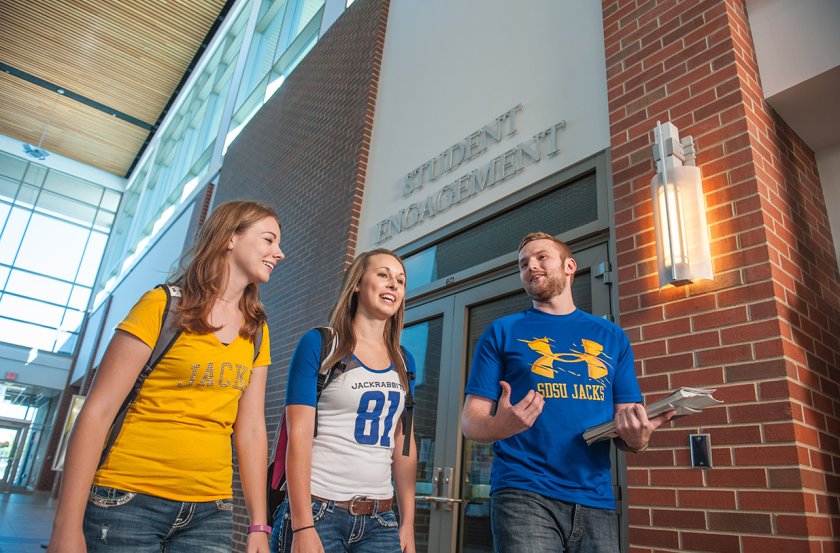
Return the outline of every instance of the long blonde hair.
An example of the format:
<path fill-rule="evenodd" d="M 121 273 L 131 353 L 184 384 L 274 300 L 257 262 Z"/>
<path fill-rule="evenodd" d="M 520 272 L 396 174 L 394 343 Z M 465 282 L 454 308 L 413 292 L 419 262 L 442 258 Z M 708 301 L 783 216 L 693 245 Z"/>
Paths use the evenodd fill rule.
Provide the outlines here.
<path fill-rule="evenodd" d="M 221 296 L 228 277 L 228 265 L 226 261 L 227 248 L 231 237 L 244 231 L 256 223 L 268 217 L 274 218 L 280 227 L 280 220 L 272 207 L 253 201 L 238 200 L 226 202 L 217 206 L 202 227 L 195 243 L 181 261 L 186 264 L 173 282 L 181 287 L 182 296 L 176 312 L 176 327 L 195 334 L 205 334 L 218 331 L 222 327 L 214 327 L 209 322 L 209 316 L 215 300 Z M 245 321 L 238 335 L 253 341 L 265 322 L 266 314 L 259 297 L 259 286 L 255 283 L 249 283 L 245 289 L 239 303 L 239 307 Z"/>
<path fill-rule="evenodd" d="M 337 362 L 352 354 L 356 344 L 355 337 L 352 327 L 352 322 L 358 306 L 358 295 L 355 291 L 368 267 L 370 260 L 373 256 L 383 254 L 391 256 L 399 262 L 405 273 L 405 267 L 401 258 L 393 252 L 387 249 L 381 248 L 362 253 L 356 257 L 345 273 L 338 299 L 331 312 L 329 325 L 338 336 L 338 346 L 333 355 L 328 358 L 326 366 L 332 366 Z M 404 297 L 396 313 L 386 321 L 384 332 L 384 338 L 390 358 L 406 391 L 409 390 L 408 376 L 404 358 L 400 349 L 400 338 L 403 327 L 405 304 Z"/>

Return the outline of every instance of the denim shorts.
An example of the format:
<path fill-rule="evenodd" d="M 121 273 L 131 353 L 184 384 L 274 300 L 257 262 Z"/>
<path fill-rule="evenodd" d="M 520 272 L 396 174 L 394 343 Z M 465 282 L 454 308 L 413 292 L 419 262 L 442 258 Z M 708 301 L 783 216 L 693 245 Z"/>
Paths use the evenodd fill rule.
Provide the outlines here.
<path fill-rule="evenodd" d="M 88 553 L 112 552 L 129 553 L 200 553 L 230 553 L 232 549 L 232 503 L 229 498 L 206 502 L 181 502 L 100 486 L 92 486 L 84 518 L 83 528 Z"/>
<path fill-rule="evenodd" d="M 398 523 L 393 510 L 367 515 L 351 515 L 348 510 L 336 506 L 334 501 L 312 500 L 312 512 L 316 530 L 326 553 L 401 553 Z M 292 545 L 291 518 L 288 498 L 279 507 L 276 515 L 270 544 L 272 553 L 290 553 Z"/>
<path fill-rule="evenodd" d="M 491 497 L 491 524 L 495 552 L 500 553 L 523 553 L 544 552 L 571 553 L 619 553 L 617 518 L 614 510 L 588 507 L 549 498 L 533 492 L 510 488 L 497 490 Z"/>

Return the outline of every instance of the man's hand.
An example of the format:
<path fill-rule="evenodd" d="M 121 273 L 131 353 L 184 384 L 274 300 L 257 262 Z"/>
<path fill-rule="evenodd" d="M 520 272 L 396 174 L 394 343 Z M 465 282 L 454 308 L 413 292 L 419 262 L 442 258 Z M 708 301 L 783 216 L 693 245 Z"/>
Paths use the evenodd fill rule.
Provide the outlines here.
<path fill-rule="evenodd" d="M 500 385 L 502 392 L 497 401 L 487 397 L 468 394 L 461 417 L 463 434 L 466 438 L 487 443 L 507 438 L 530 428 L 542 411 L 544 404 L 544 399 L 542 395 L 533 390 L 529 391 L 521 401 L 513 406 L 510 401 L 511 391 L 510 384 L 501 380 Z M 492 413 L 495 405 L 495 414 Z"/>
<path fill-rule="evenodd" d="M 521 401 L 514 405 L 510 403 L 511 387 L 506 381 L 500 381 L 502 392 L 497 402 L 497 408 L 495 416 L 496 422 L 496 430 L 506 438 L 526 430 L 532 426 L 542 411 L 544 404 L 544 399 L 542 395 L 534 390 L 530 390 Z"/>
<path fill-rule="evenodd" d="M 677 411 L 671 410 L 649 419 L 643 404 L 633 403 L 618 406 L 615 416 L 616 432 L 630 450 L 640 451 L 646 448 L 653 432 L 662 425 L 670 420 Z"/>

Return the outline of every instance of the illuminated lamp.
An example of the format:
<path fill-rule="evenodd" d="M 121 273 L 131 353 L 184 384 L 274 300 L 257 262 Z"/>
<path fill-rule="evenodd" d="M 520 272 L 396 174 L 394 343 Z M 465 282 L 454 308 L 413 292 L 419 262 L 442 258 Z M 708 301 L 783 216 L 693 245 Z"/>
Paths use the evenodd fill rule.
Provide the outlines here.
<path fill-rule="evenodd" d="M 678 128 L 669 122 L 662 124 L 658 122 L 654 132 L 653 154 L 657 173 L 651 180 L 658 274 L 660 288 L 670 285 L 679 286 L 693 283 L 699 280 L 713 280 L 713 274 L 711 254 L 703 193 L 701 171 L 695 164 L 695 150 L 692 136 L 688 136 L 680 140 Z"/>

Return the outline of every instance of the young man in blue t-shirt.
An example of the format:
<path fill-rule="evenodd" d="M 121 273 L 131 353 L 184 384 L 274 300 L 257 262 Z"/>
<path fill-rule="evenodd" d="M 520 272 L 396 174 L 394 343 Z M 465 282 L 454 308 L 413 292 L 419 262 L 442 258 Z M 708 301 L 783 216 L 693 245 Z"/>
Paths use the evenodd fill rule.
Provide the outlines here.
<path fill-rule="evenodd" d="M 568 245 L 548 234 L 540 232 L 526 235 L 519 247 L 519 270 L 524 289 L 533 301 L 533 308 L 495 320 L 479 339 L 466 389 L 467 396 L 462 416 L 463 433 L 467 438 L 483 442 L 495 442 L 491 481 L 491 524 L 496 552 L 529 553 L 536 551 L 615 553 L 619 548 L 610 470 L 610 444 L 606 440 L 587 446 L 581 435 L 586 429 L 615 417 L 619 448 L 637 453 L 646 449 L 652 432 L 673 416 L 673 411 L 648 420 L 634 371 L 632 350 L 626 334 L 615 324 L 577 309 L 573 303 L 571 283 L 577 267 Z"/>

